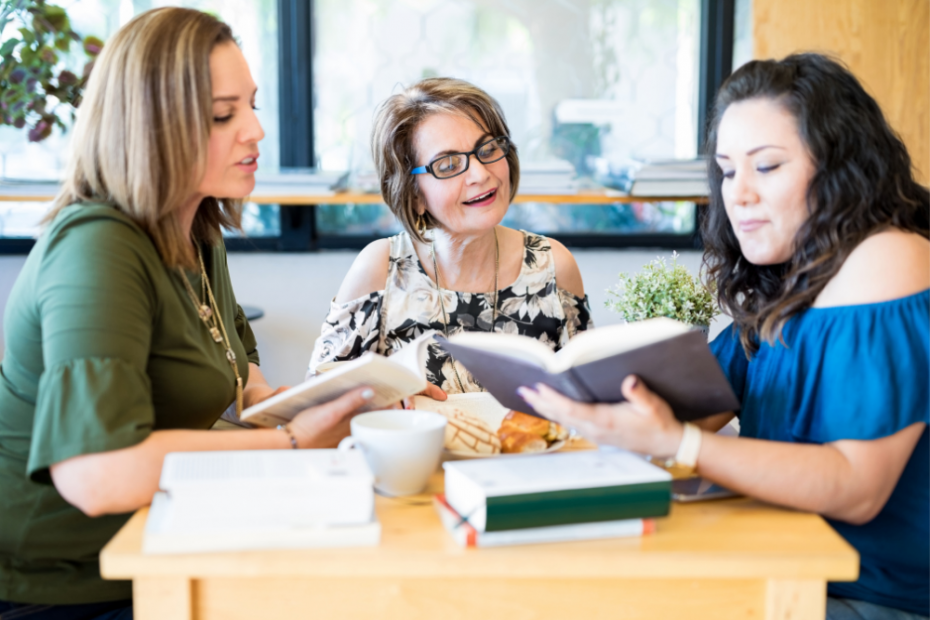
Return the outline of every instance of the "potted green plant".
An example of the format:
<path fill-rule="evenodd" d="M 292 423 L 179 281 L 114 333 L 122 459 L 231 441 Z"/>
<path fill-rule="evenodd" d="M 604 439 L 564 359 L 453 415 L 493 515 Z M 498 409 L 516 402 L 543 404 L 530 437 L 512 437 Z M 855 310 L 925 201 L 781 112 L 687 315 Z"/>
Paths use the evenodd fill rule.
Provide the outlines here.
<path fill-rule="evenodd" d="M 7 30 L 7 37 L 0 40 L 0 125 L 9 125 L 20 129 L 28 126 L 28 140 L 38 142 L 48 137 L 55 126 L 66 129 L 64 118 L 69 115 L 73 118 L 95 59 L 103 48 L 103 42 L 95 37 L 82 37 L 73 30 L 65 9 L 41 0 L 0 0 L 0 34 Z M 79 76 L 66 68 L 65 57 L 71 49 L 72 43 L 80 44 L 85 62 Z M 6 27 L 12 24 L 15 29 Z"/>
<path fill-rule="evenodd" d="M 670 266 L 664 257 L 657 258 L 645 266 L 640 273 L 632 275 L 620 273 L 618 284 L 607 291 L 609 299 L 605 303 L 607 308 L 622 315 L 625 321 L 632 322 L 658 317 L 668 317 L 691 325 L 707 334 L 710 322 L 719 312 L 713 291 L 706 287 L 698 277 L 691 275 L 685 267 L 677 263 L 678 255 L 674 252 Z"/>

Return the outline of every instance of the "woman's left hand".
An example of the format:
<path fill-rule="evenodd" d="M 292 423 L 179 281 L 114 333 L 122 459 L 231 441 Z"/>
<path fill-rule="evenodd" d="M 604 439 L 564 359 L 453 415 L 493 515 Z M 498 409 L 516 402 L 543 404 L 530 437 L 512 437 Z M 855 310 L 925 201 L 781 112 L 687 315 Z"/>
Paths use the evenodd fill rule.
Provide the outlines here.
<path fill-rule="evenodd" d="M 683 433 L 683 426 L 674 416 L 668 404 L 660 397 L 648 389 L 643 382 L 634 375 L 629 375 L 623 382 L 621 388 L 627 402 L 615 404 L 589 404 L 577 402 L 542 384 L 537 384 L 536 388 L 521 387 L 518 391 L 521 397 L 540 414 L 567 427 L 573 428 L 582 436 L 596 443 L 612 445 L 633 451 L 659 457 L 671 457 L 677 452 Z"/>

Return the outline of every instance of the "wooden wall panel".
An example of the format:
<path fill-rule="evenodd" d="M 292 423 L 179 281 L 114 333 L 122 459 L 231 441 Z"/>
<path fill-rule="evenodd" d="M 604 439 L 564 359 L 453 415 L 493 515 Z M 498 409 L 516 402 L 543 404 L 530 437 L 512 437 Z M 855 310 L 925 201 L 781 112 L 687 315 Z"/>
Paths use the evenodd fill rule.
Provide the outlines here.
<path fill-rule="evenodd" d="M 754 58 L 779 58 L 797 51 L 816 51 L 829 53 L 842 59 L 880 104 L 889 122 L 904 140 L 917 170 L 917 178 L 926 185 L 930 179 L 930 0 L 753 0 Z"/>

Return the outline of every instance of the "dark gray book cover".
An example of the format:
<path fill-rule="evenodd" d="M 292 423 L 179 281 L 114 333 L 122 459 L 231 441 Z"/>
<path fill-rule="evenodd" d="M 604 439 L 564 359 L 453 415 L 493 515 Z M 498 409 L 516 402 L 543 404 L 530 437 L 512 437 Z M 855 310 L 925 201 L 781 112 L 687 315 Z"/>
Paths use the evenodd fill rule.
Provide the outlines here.
<path fill-rule="evenodd" d="M 667 401 L 679 420 L 688 421 L 723 412 L 737 410 L 740 405 L 717 361 L 708 347 L 704 334 L 698 331 L 691 331 L 658 342 L 574 367 L 559 373 L 551 373 L 535 364 L 483 349 L 455 344 L 440 336 L 436 336 L 437 343 L 458 361 L 505 407 L 540 416 L 516 392 L 517 388 L 542 383 L 577 401 L 586 402 L 616 403 L 624 401 L 620 385 L 627 375 L 634 374 L 644 381 L 646 386 Z"/>

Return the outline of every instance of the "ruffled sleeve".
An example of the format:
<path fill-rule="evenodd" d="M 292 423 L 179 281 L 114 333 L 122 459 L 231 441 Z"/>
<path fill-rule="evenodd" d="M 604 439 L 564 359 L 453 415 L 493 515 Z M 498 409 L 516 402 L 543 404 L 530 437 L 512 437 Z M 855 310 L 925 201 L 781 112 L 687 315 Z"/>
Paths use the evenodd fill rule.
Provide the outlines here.
<path fill-rule="evenodd" d="M 888 302 L 840 308 L 812 309 L 810 319 L 788 343 L 795 342 L 795 354 L 800 366 L 798 380 L 805 383 L 791 432 L 798 441 L 825 443 L 840 440 L 871 440 L 891 435 L 917 422 L 930 422 L 930 331 L 930 290 L 918 294 Z"/>
<path fill-rule="evenodd" d="M 150 382 L 146 373 L 152 333 L 153 316 L 159 311 L 154 287 L 142 249 L 149 240 L 123 222 L 104 216 L 88 226 L 80 222 L 60 228 L 46 249 L 34 284 L 36 302 L 41 324 L 44 369 L 40 376 L 26 473 L 35 481 L 50 483 L 49 466 L 78 455 L 120 449 L 134 445 L 145 439 L 154 427 L 154 409 Z"/>
<path fill-rule="evenodd" d="M 709 344 L 711 350 L 728 380 L 738 400 L 742 403 L 745 388 L 747 372 L 749 361 L 739 339 L 739 335 L 735 325 L 731 323 Z"/>
<path fill-rule="evenodd" d="M 330 362 L 351 360 L 359 357 L 366 351 L 377 350 L 381 335 L 381 311 L 384 293 L 379 291 L 342 304 L 331 302 L 330 311 L 321 327 L 321 334 L 316 341 L 310 360 L 307 376 L 315 375 L 320 365 Z"/>
<path fill-rule="evenodd" d="M 564 324 L 560 334 L 559 343 L 559 348 L 564 347 L 578 332 L 594 329 L 594 325 L 591 315 L 591 311 L 587 295 L 581 298 L 564 289 L 558 288 L 557 292 L 564 316 Z"/>
<path fill-rule="evenodd" d="M 58 364 L 44 372 L 40 380 L 33 427 L 33 435 L 27 465 L 28 474 L 36 482 L 50 483 L 49 466 L 82 454 L 105 452 L 133 446 L 144 440 L 153 429 L 154 415 L 150 381 L 144 370 L 118 358 L 84 358 Z"/>

